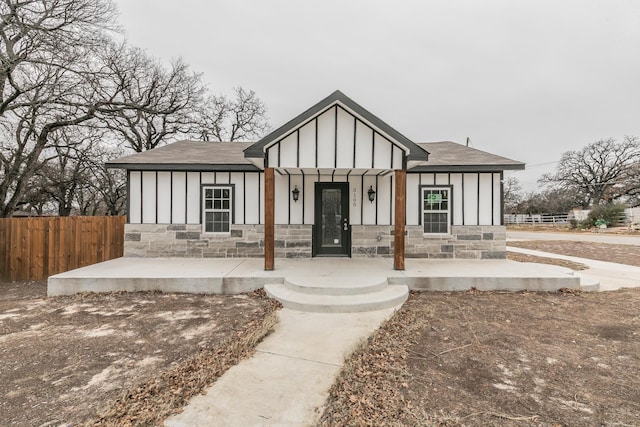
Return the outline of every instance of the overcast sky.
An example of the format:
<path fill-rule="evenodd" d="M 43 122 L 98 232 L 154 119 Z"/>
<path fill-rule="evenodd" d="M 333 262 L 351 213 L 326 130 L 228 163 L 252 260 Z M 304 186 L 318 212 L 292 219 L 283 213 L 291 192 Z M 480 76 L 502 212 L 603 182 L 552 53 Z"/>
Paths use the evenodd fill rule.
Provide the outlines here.
<path fill-rule="evenodd" d="M 602 138 L 640 135 L 640 1 L 636 0 L 519 0 L 447 1 L 297 0 L 116 0 L 120 13 L 120 21 L 131 44 L 147 49 L 150 54 L 167 61 L 180 57 L 202 75 L 214 93 L 230 94 L 234 85 L 254 90 L 267 106 L 271 125 L 275 128 L 338 89 L 415 142 L 450 140 L 462 143 L 469 137 L 473 147 L 528 163 L 528 171 L 515 173 L 527 190 L 534 190 L 538 176 L 553 169 L 561 154 Z"/>

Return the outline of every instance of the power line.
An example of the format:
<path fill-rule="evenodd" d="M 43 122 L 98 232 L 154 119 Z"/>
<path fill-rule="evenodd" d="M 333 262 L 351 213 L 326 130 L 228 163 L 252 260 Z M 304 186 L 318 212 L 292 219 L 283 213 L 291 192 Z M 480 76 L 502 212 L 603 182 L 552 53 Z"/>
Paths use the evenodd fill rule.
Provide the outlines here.
<path fill-rule="evenodd" d="M 546 162 L 543 163 L 533 164 L 527 164 L 527 168 L 535 167 L 539 166 L 543 166 L 557 163 L 560 161 L 558 160 L 554 161 Z"/>

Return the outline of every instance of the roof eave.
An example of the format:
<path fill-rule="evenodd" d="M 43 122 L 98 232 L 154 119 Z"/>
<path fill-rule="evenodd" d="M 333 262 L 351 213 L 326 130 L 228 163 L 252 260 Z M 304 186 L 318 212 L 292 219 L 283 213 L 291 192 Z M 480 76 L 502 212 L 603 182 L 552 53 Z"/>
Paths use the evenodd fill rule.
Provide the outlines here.
<path fill-rule="evenodd" d="M 109 162 L 105 164 L 106 168 L 115 169 L 135 170 L 146 171 L 196 171 L 207 172 L 211 171 L 248 172 L 258 172 L 262 170 L 255 165 L 247 164 L 192 164 L 184 163 L 180 164 L 162 163 L 125 163 Z"/>
<path fill-rule="evenodd" d="M 425 165 L 417 166 L 409 170 L 408 172 L 416 173 L 421 172 L 497 172 L 507 170 L 524 170 L 526 165 L 522 163 L 520 164 L 497 164 L 475 165 Z"/>

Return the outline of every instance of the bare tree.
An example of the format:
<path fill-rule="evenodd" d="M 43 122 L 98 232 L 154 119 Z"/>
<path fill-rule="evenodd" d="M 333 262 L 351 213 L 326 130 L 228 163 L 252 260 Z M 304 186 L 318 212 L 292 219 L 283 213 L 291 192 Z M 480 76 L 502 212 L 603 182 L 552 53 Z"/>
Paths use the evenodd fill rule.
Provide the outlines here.
<path fill-rule="evenodd" d="M 112 216 L 126 214 L 126 176 L 124 171 L 119 169 L 107 169 L 105 166 L 105 161 L 125 155 L 123 147 L 109 148 L 101 145 L 100 151 L 92 156 L 94 164 L 90 171 L 90 175 L 88 183 L 78 195 L 77 199 L 80 212 L 83 215 L 94 215 L 99 214 Z"/>
<path fill-rule="evenodd" d="M 6 136 L 0 143 L 0 216 L 9 216 L 20 201 L 31 179 L 39 167 L 46 164 L 47 158 L 42 158 L 46 150 L 53 147 L 56 134 L 66 128 L 80 125 L 94 119 L 99 114 L 111 114 L 121 109 L 130 107 L 122 103 L 118 96 L 122 89 L 122 84 L 103 72 L 105 64 L 113 59 L 113 53 L 106 43 L 101 58 L 97 56 L 86 62 L 78 64 L 72 59 L 66 67 L 49 64 L 39 64 L 31 66 L 35 76 L 47 75 L 47 83 L 20 95 L 20 103 L 5 111 L 5 115 L 0 118 L 0 123 Z"/>
<path fill-rule="evenodd" d="M 87 51 L 93 47 L 101 45 L 104 37 L 103 29 L 114 29 L 115 8 L 110 0 L 0 0 L 0 87 L 0 117 L 9 109 L 23 106 L 25 101 L 20 97 L 32 91 L 36 91 L 49 84 L 50 76 L 39 65 L 65 67 L 74 60 L 86 58 Z"/>
<path fill-rule="evenodd" d="M 201 120 L 201 128 L 199 134 L 199 138 L 204 141 L 232 142 L 237 141 L 253 141 L 263 136 L 269 129 L 265 105 L 252 90 L 247 91 L 238 86 L 234 91 L 235 99 L 230 99 L 223 95 L 210 96 L 200 110 Z"/>
<path fill-rule="evenodd" d="M 107 81 L 99 71 L 108 57 L 104 55 L 96 61 L 93 52 L 108 45 L 103 33 L 104 28 L 113 24 L 113 4 L 107 0 L 1 0 L 0 5 L 1 20 L 0 27 L 0 62 L 0 130 L 2 137 L 0 144 L 0 216 L 9 216 L 22 199 L 34 174 L 47 161 L 41 157 L 48 146 L 50 136 L 60 129 L 88 121 L 112 101 L 119 90 Z"/>
<path fill-rule="evenodd" d="M 531 214 L 565 214 L 575 207 L 582 205 L 582 201 L 576 193 L 572 192 L 568 192 L 561 189 L 553 188 L 538 192 L 531 192 L 524 196 L 513 211 L 514 213 Z"/>
<path fill-rule="evenodd" d="M 215 135 L 219 139 L 235 140 L 257 137 L 267 128 L 263 103 L 252 92 L 236 89 L 237 100 L 229 101 L 223 97 L 211 97 L 209 104 L 203 101 L 205 90 L 198 75 L 190 71 L 184 63 L 177 61 L 168 70 L 139 50 L 112 41 L 107 30 L 115 29 L 114 8 L 111 0 L 0 0 L 0 159 L 0 217 L 10 216 L 18 206 L 32 205 L 42 210 L 48 201 L 34 195 L 36 176 L 44 186 L 43 177 L 52 177 L 57 170 L 60 182 L 77 165 L 78 140 L 64 135 L 74 135 L 74 128 L 102 125 L 136 151 L 151 149 L 173 135 Z M 78 191 L 80 183 L 70 183 L 64 190 L 79 194 L 83 202 L 76 202 L 90 210 L 102 202 L 109 212 L 120 212 L 121 175 L 113 171 L 105 172 L 101 179 L 112 179 L 110 193 L 103 193 L 101 202 L 90 202 L 89 190 Z M 59 187 L 49 195 L 60 207 L 60 214 L 68 214 L 74 202 L 71 195 L 62 196 L 63 188 Z M 213 130 L 202 131 L 209 124 Z"/>
<path fill-rule="evenodd" d="M 597 141 L 588 145 L 581 150 L 565 152 L 562 156 L 555 172 L 551 174 L 546 174 L 538 181 L 542 183 L 549 184 L 554 188 L 579 194 L 583 200 L 583 207 L 596 206 L 603 202 L 611 202 L 628 195 L 637 194 L 639 189 L 637 172 L 640 161 L 640 142 L 637 137 L 626 136 L 620 143 L 611 138 Z"/>
<path fill-rule="evenodd" d="M 124 45 L 120 47 L 121 59 L 110 64 L 110 73 L 122 84 L 123 90 L 120 95 L 123 103 L 132 108 L 124 108 L 102 117 L 103 125 L 112 131 L 118 139 L 137 152 L 153 149 L 171 137 L 191 135 L 196 132 L 199 121 L 196 115 L 196 111 L 202 103 L 205 90 L 199 75 L 190 71 L 188 66 L 180 60 L 174 62 L 168 71 L 159 62 L 149 57 L 142 50 Z"/>
<path fill-rule="evenodd" d="M 8 45 L 3 52 L 11 52 L 3 57 L 3 74 L 0 83 L 4 82 L 0 120 L 0 131 L 3 137 L 0 141 L 0 216 L 9 216 L 22 201 L 33 175 L 50 160 L 47 156 L 56 145 L 54 140 L 57 134 L 67 128 L 87 125 L 109 117 L 122 117 L 131 111 L 141 115 L 156 114 L 184 106 L 183 85 L 176 84 L 176 80 L 136 80 L 136 76 L 154 72 L 147 69 L 148 62 L 136 60 L 126 45 L 116 45 L 101 33 L 103 23 L 110 24 L 111 2 L 98 0 L 2 1 L 2 12 L 7 21 L 0 28 L 0 38 Z M 161 102 L 149 94 L 161 93 Z M 183 72 L 175 75 L 192 77 Z M 29 37 L 22 36 L 20 31 L 27 32 Z M 12 59 L 16 52 L 20 53 L 17 59 Z"/>
<path fill-rule="evenodd" d="M 504 206 L 507 213 L 512 213 L 516 210 L 518 205 L 522 202 L 523 197 L 521 185 L 516 177 L 509 177 L 504 180 L 503 185 Z"/>
<path fill-rule="evenodd" d="M 63 129 L 52 136 L 51 141 L 53 147 L 46 151 L 51 152 L 46 163 L 35 173 L 34 179 L 31 180 L 30 187 L 37 189 L 39 193 L 48 197 L 49 201 L 57 207 L 58 216 L 68 216 L 79 209 L 78 199 L 86 188 L 91 186 L 92 170 L 99 166 L 102 159 L 94 154 L 100 146 L 100 141 L 105 134 L 92 127 L 75 127 Z"/>

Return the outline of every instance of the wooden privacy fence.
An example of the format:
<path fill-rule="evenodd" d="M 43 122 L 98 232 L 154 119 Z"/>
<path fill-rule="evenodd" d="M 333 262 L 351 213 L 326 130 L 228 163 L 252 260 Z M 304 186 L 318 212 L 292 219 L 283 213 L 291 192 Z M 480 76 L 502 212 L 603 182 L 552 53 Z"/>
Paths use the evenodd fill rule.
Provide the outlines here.
<path fill-rule="evenodd" d="M 35 218 L 0 218 L 0 278 L 5 281 L 24 280 L 43 280 L 51 275 L 123 256 L 123 250 L 125 217 L 39 217 Z"/>

